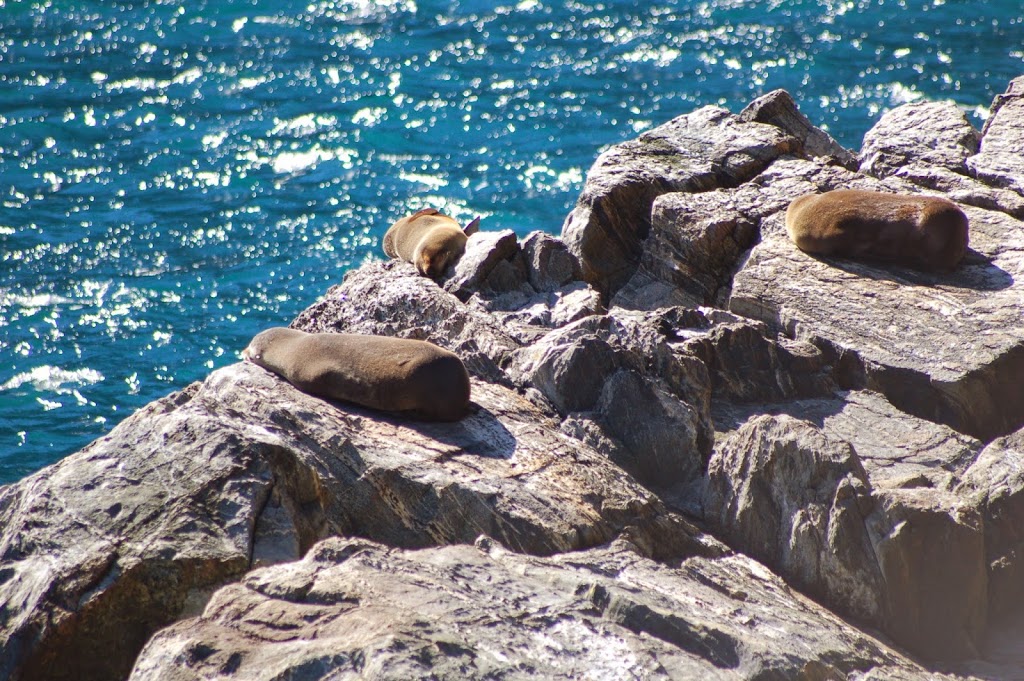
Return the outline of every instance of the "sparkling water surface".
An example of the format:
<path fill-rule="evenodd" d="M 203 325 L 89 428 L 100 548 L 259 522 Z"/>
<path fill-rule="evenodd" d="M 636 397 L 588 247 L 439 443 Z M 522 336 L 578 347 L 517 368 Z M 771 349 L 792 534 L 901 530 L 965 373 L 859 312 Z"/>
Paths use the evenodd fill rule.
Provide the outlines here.
<path fill-rule="evenodd" d="M 12 482 L 77 450 L 141 406 L 229 364 L 259 329 L 287 323 L 353 266 L 381 256 L 380 239 L 392 220 L 428 204 L 464 220 L 480 214 L 485 229 L 558 231 L 601 149 L 701 106 L 715 103 L 737 112 L 753 98 L 777 88 L 789 89 L 809 118 L 852 149 L 885 109 L 917 99 L 953 99 L 981 126 L 993 97 L 1024 70 L 1024 10 L 1018 0 L 852 0 L 657 2 L 494 2 L 262 0 L 0 2 L 0 483 Z"/>

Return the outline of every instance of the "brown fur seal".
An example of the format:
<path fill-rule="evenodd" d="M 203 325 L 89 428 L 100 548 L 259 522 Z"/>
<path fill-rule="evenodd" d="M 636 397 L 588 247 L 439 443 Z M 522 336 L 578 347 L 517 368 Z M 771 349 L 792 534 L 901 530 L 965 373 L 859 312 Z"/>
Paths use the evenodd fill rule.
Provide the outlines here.
<path fill-rule="evenodd" d="M 382 336 L 332 333 L 310 333 L 277 326 L 257 334 L 243 353 L 243 358 L 277 374 L 304 392 L 322 397 L 346 401 L 385 411 L 412 412 L 419 417 L 453 422 L 465 415 L 470 397 L 470 378 L 459 356 L 428 342 Z"/>
<path fill-rule="evenodd" d="M 432 208 L 427 208 L 399 220 L 390 227 L 384 237 L 383 248 L 388 257 L 397 257 L 414 264 L 420 274 L 433 278 L 440 276 L 461 257 L 465 250 L 467 238 L 479 229 L 479 216 L 470 222 L 464 229 L 453 219 Z"/>
<path fill-rule="evenodd" d="M 921 269 L 950 271 L 954 269 L 964 256 L 968 245 L 968 221 L 966 215 L 951 201 L 938 197 L 892 194 L 862 190 L 842 189 L 819 194 L 806 194 L 792 201 L 786 212 L 786 226 L 789 236 L 799 249 L 814 254 L 859 257 L 894 261 Z"/>

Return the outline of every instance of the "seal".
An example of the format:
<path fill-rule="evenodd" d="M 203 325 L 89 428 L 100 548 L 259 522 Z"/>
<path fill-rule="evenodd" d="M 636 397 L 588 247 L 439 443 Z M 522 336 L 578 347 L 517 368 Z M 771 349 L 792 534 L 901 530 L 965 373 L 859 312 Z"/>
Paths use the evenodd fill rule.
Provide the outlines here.
<path fill-rule="evenodd" d="M 463 228 L 453 219 L 432 208 L 426 208 L 395 222 L 386 232 L 383 243 L 383 249 L 388 256 L 400 258 L 415 265 L 418 273 L 436 279 L 462 256 L 469 236 L 478 231 L 480 218 L 476 218 Z"/>
<path fill-rule="evenodd" d="M 367 335 L 335 333 L 311 333 L 284 327 L 276 327 L 258 333 L 242 353 L 243 358 L 282 377 L 301 391 L 317 396 L 349 402 L 384 411 L 409 412 L 416 417 L 442 421 L 456 421 L 466 414 L 470 397 L 470 382 L 466 367 L 457 355 L 426 341 Z"/>
<path fill-rule="evenodd" d="M 791 239 L 800 250 L 813 254 L 844 256 L 891 261 L 925 270 L 953 271 L 965 255 L 968 243 L 968 219 L 961 209 L 949 200 L 938 197 L 894 194 L 852 189 L 841 189 L 818 194 L 802 195 L 791 202 L 786 213 L 786 229 Z"/>

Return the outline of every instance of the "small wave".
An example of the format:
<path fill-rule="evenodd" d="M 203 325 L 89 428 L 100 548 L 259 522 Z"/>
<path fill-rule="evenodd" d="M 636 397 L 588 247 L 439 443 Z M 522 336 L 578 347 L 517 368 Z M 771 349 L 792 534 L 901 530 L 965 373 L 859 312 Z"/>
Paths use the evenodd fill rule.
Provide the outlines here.
<path fill-rule="evenodd" d="M 47 293 L 37 294 L 13 294 L 0 292 L 0 308 L 15 307 L 25 310 L 36 310 L 41 308 L 54 306 L 74 302 L 66 297 L 54 294 Z"/>
<path fill-rule="evenodd" d="M 26 384 L 31 384 L 38 392 L 52 392 L 58 394 L 75 394 L 77 387 L 95 384 L 104 380 L 104 376 L 96 370 L 87 368 L 75 370 L 67 370 L 52 366 L 44 365 L 16 375 L 5 383 L 0 386 L 0 391 L 15 390 Z"/>

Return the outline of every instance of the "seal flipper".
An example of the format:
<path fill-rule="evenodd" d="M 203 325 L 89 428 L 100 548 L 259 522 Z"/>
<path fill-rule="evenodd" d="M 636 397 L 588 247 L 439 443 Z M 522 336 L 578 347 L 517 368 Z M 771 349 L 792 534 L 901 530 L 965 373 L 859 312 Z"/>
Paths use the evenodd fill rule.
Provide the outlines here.
<path fill-rule="evenodd" d="M 468 237 L 478 232 L 479 230 L 480 216 L 476 216 L 471 222 L 466 225 L 463 229 L 464 234 Z"/>

